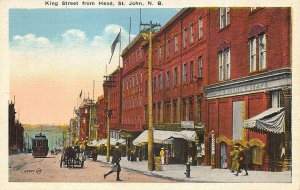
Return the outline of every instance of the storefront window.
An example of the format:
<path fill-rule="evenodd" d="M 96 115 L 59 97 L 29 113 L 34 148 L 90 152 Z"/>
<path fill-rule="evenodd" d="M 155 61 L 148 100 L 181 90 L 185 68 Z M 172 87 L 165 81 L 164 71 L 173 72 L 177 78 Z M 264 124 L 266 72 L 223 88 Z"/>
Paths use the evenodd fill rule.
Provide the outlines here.
<path fill-rule="evenodd" d="M 252 163 L 260 165 L 262 164 L 262 152 L 260 147 L 256 146 L 252 147 Z"/>

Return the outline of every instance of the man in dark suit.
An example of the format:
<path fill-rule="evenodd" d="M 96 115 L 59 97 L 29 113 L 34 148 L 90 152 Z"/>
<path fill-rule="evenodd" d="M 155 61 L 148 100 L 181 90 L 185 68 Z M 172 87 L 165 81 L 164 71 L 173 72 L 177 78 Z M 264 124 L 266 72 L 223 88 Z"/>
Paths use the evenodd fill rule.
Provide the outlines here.
<path fill-rule="evenodd" d="M 116 181 L 122 181 L 119 176 L 120 174 L 121 168 L 120 163 L 121 157 L 121 153 L 118 147 L 120 144 L 121 143 L 117 143 L 115 149 L 113 151 L 112 155 L 113 159 L 112 157 L 112 162 L 114 165 L 111 171 L 110 171 L 106 174 L 104 174 L 104 179 L 109 175 L 114 172 L 117 172 L 117 176 Z"/>
<path fill-rule="evenodd" d="M 241 144 L 239 151 L 239 167 L 237 173 L 234 175 L 238 176 L 239 173 L 244 169 L 246 173 L 245 175 L 247 176 L 248 174 L 246 166 L 246 158 L 247 160 L 246 154 L 242 145 Z"/>

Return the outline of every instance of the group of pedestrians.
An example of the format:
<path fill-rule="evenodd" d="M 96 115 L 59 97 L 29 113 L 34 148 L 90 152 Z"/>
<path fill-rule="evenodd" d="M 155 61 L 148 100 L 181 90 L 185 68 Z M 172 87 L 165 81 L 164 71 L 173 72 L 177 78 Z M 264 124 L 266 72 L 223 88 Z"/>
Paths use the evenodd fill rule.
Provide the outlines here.
<path fill-rule="evenodd" d="M 238 147 L 236 144 L 235 146 L 234 144 L 233 149 L 230 153 L 231 161 L 232 159 L 231 166 L 231 172 L 236 174 L 233 174 L 237 176 L 243 171 L 241 170 L 245 170 L 246 176 L 248 175 L 248 171 L 247 170 L 250 158 L 249 160 L 249 156 L 251 155 L 247 155 L 248 151 L 244 149 L 245 148 L 241 145 Z M 249 149 L 248 146 L 249 145 L 246 145 L 245 149 Z"/>

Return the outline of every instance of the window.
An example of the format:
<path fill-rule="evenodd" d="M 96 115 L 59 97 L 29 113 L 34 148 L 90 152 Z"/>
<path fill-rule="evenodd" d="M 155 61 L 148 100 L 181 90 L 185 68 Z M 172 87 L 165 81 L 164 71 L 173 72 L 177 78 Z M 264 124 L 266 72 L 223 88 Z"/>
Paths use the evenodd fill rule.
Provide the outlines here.
<path fill-rule="evenodd" d="M 230 8 L 228 7 L 225 8 L 224 6 L 223 8 L 219 8 L 219 28 L 221 29 L 230 24 Z"/>
<path fill-rule="evenodd" d="M 132 79 L 132 86 L 133 88 L 135 84 L 134 81 L 135 76 L 133 74 Z"/>
<path fill-rule="evenodd" d="M 156 92 L 156 77 L 154 77 L 153 84 L 153 91 Z"/>
<path fill-rule="evenodd" d="M 138 78 L 138 72 L 136 75 L 136 85 L 138 86 L 139 81 Z"/>
<path fill-rule="evenodd" d="M 177 52 L 178 50 L 178 40 L 177 35 L 175 35 L 174 40 L 174 51 Z"/>
<path fill-rule="evenodd" d="M 266 46 L 266 36 L 265 34 L 261 34 L 260 36 L 254 37 L 249 40 L 249 65 L 250 73 L 255 71 L 260 70 L 266 69 L 266 55 L 267 51 Z"/>
<path fill-rule="evenodd" d="M 194 63 L 192 60 L 190 63 L 190 81 L 193 81 L 194 73 Z"/>
<path fill-rule="evenodd" d="M 158 50 L 158 56 L 160 62 L 162 58 L 162 47 L 161 44 Z"/>
<path fill-rule="evenodd" d="M 274 91 L 272 92 L 271 93 L 271 104 L 272 108 L 276 108 L 283 107 L 284 105 L 284 101 L 283 103 L 284 98 L 283 97 L 283 93 L 280 91 Z"/>
<path fill-rule="evenodd" d="M 266 67 L 266 35 L 264 34 L 262 35 L 260 35 L 259 38 L 259 69 L 265 69 Z"/>
<path fill-rule="evenodd" d="M 257 65 L 256 58 L 256 39 L 254 38 L 252 39 L 250 39 L 249 43 L 250 59 L 250 72 L 256 71 L 256 63 Z"/>
<path fill-rule="evenodd" d="M 257 146 L 253 146 L 252 149 L 252 163 L 260 165 L 262 164 L 262 153 L 261 148 Z"/>
<path fill-rule="evenodd" d="M 199 78 L 202 77 L 202 69 L 203 71 L 202 64 L 202 56 L 199 56 L 198 59 L 198 76 Z"/>
<path fill-rule="evenodd" d="M 193 23 L 191 23 L 190 26 L 190 43 L 193 43 L 194 39 L 194 30 Z"/>
<path fill-rule="evenodd" d="M 184 29 L 183 32 L 183 47 L 185 48 L 186 47 L 187 39 L 187 29 Z"/>
<path fill-rule="evenodd" d="M 184 64 L 183 67 L 183 82 L 187 82 L 187 64 Z"/>
<path fill-rule="evenodd" d="M 159 74 L 159 89 L 162 89 L 162 74 Z"/>
<path fill-rule="evenodd" d="M 168 70 L 166 73 L 166 87 L 169 88 L 170 84 L 170 73 Z"/>
<path fill-rule="evenodd" d="M 230 49 L 228 48 L 224 50 L 225 51 L 219 52 L 219 81 L 226 80 L 230 79 Z"/>
<path fill-rule="evenodd" d="M 170 41 L 168 40 L 166 44 L 166 56 L 169 57 L 170 51 L 169 47 L 170 49 Z"/>
<path fill-rule="evenodd" d="M 173 77 L 174 75 L 174 81 L 173 82 L 175 87 L 177 84 L 177 75 L 178 77 L 177 68 L 176 66 L 174 69 Z"/>
<path fill-rule="evenodd" d="M 202 17 L 199 17 L 198 22 L 198 37 L 199 39 L 203 37 L 203 21 Z"/>

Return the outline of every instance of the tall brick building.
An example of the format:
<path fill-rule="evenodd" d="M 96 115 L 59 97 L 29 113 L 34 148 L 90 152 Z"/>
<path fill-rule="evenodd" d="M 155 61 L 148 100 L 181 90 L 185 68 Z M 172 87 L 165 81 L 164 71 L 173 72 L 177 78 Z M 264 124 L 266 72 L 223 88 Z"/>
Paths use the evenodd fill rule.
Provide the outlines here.
<path fill-rule="evenodd" d="M 251 150 L 251 169 L 260 170 L 286 170 L 291 160 L 291 76 L 290 47 L 291 41 L 290 8 L 256 8 L 191 8 L 183 9 L 153 35 L 153 123 L 156 130 L 168 131 L 193 130 L 197 134 L 194 142 L 182 145 L 182 149 L 188 149 L 182 155 L 186 161 L 188 154 L 199 164 L 211 165 L 220 168 L 226 168 L 231 165 L 229 153 L 235 144 L 249 145 Z M 147 74 L 148 64 L 148 44 L 140 33 L 124 50 L 122 54 L 124 67 L 122 74 L 117 74 L 117 79 L 121 83 L 111 91 L 113 115 L 117 116 L 112 122 L 112 128 L 131 139 L 134 130 L 136 132 L 147 129 L 148 115 L 148 78 Z M 108 96 L 104 88 L 104 99 Z M 198 154 L 200 147 L 204 152 Z"/>

